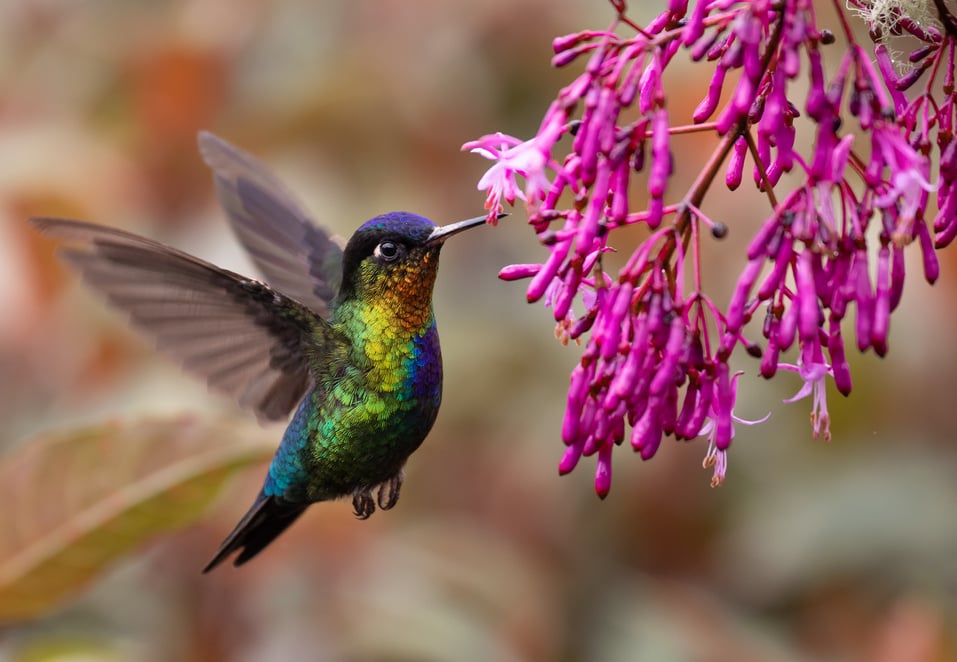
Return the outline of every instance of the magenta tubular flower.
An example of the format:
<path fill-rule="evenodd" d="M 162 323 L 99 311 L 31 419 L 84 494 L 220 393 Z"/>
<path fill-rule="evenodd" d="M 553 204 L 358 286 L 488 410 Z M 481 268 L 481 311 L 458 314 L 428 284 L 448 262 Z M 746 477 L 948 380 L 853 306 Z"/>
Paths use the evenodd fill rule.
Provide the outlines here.
<path fill-rule="evenodd" d="M 526 201 L 536 201 L 550 185 L 545 174 L 548 153 L 539 146 L 542 141 L 538 138 L 523 142 L 511 137 L 498 133 L 466 144 L 462 147 L 497 162 L 484 174 L 478 185 L 479 190 L 488 190 L 486 205 L 489 216 L 489 221 L 494 224 L 503 209 L 502 199 L 512 206 L 517 198 Z M 527 179 L 525 188 L 520 187 L 515 178 L 517 174 Z"/>
<path fill-rule="evenodd" d="M 899 245 L 907 245 L 916 237 L 915 222 L 923 223 L 922 217 L 927 205 L 929 194 L 938 188 L 929 181 L 930 162 L 928 158 L 920 154 L 907 141 L 894 124 L 880 121 L 872 133 L 872 167 L 878 164 L 889 170 L 890 175 L 887 187 L 881 187 L 883 191 L 873 202 L 875 209 L 888 209 L 896 219 L 894 225 L 890 230 L 892 240 Z"/>
<path fill-rule="evenodd" d="M 708 437 L 708 446 L 703 464 L 704 468 L 713 467 L 713 474 L 711 483 L 715 488 L 723 483 L 727 467 L 727 450 L 734 436 L 733 423 L 748 425 L 754 425 L 762 423 L 770 417 L 770 412 L 760 419 L 751 421 L 743 419 L 735 415 L 732 409 L 736 396 L 738 378 L 744 373 L 739 372 L 729 378 L 725 366 L 722 379 L 723 385 L 711 385 L 716 392 L 710 399 L 710 417 L 701 428 L 698 435 Z"/>
<path fill-rule="evenodd" d="M 853 310 L 855 345 L 883 356 L 891 344 L 891 320 L 905 290 L 905 251 L 919 245 L 925 279 L 933 284 L 941 272 L 937 252 L 957 238 L 957 162 L 954 31 L 919 25 L 896 9 L 894 27 L 872 25 L 871 35 L 906 33 L 917 42 L 908 70 L 897 70 L 883 42 L 870 51 L 856 40 L 851 14 L 838 2 L 838 34 L 819 28 L 813 0 L 671 1 L 645 26 L 637 26 L 620 0 L 610 1 L 610 25 L 554 39 L 552 66 L 579 69 L 546 110 L 537 134 L 526 141 L 496 132 L 462 147 L 495 162 L 479 183 L 491 218 L 506 206 L 524 202 L 530 225 L 550 254 L 542 264 L 510 265 L 499 272 L 503 280 L 529 279 L 526 298 L 550 307 L 559 340 L 584 345 L 580 362 L 571 375 L 561 436 L 565 446 L 558 472 L 569 473 L 586 457 L 595 456 L 595 491 L 603 498 L 610 491 L 614 451 L 624 440 L 642 459 L 652 459 L 668 436 L 683 440 L 706 437 L 705 464 L 713 468 L 712 485 L 723 483 L 736 424 L 757 424 L 734 415 L 741 373 L 730 374 L 729 361 L 742 351 L 758 360 L 753 370 L 770 379 L 781 370 L 798 373 L 804 384 L 789 403 L 810 396 L 813 436 L 830 439 L 825 380 L 830 374 L 840 394 L 849 395 L 853 386 L 841 321 Z M 764 221 L 749 243 L 735 291 L 716 296 L 729 304 L 720 309 L 708 293 L 700 252 L 702 241 L 722 239 L 735 219 L 709 217 L 706 194 L 717 181 L 734 191 L 745 187 L 746 164 L 754 186 L 768 197 Z M 670 103 L 666 71 L 676 58 L 710 71 L 710 83 L 691 112 Z M 700 173 L 688 190 L 678 190 L 672 178 L 673 156 L 685 133 L 708 132 L 718 137 L 713 152 L 700 155 Z M 613 249 L 633 251 L 617 273 L 606 273 L 602 254 Z M 622 246 L 618 229 L 628 225 L 648 228 L 638 246 Z M 939 2 L 940 25 L 957 26 L 957 19 Z M 793 346 L 799 358 L 795 364 L 780 361 Z M 762 340 L 749 338 L 757 313 Z M 680 152 L 683 164 L 699 156 L 693 149 Z M 927 209 L 935 193 L 938 213 L 928 220 Z M 871 2 L 850 0 L 851 8 L 866 9 Z"/>
<path fill-rule="evenodd" d="M 785 403 L 791 403 L 809 396 L 812 396 L 812 410 L 810 416 L 814 439 L 822 438 L 826 441 L 830 441 L 831 435 L 829 427 L 830 419 L 827 407 L 825 378 L 828 374 L 833 376 L 833 371 L 824 358 L 820 343 L 804 345 L 800 356 L 796 365 L 781 363 L 778 367 L 782 369 L 797 372 L 803 381 L 803 385 L 797 393 L 791 398 L 784 400 Z"/>

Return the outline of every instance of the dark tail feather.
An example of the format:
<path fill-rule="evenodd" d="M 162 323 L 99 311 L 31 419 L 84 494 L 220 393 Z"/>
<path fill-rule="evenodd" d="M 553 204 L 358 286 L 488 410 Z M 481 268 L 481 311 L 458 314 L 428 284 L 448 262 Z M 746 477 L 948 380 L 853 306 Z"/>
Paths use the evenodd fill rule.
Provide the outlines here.
<path fill-rule="evenodd" d="M 309 504 L 292 504 L 276 497 L 267 497 L 261 494 L 253 505 L 222 544 L 216 555 L 204 569 L 202 573 L 208 573 L 235 551 L 243 549 L 234 561 L 234 566 L 238 567 L 253 558 L 293 523 Z"/>

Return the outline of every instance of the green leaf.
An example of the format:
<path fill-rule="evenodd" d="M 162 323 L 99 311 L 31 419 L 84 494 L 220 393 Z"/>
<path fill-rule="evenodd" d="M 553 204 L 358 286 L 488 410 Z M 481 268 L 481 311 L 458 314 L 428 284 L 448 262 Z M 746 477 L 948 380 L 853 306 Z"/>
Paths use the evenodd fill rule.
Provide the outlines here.
<path fill-rule="evenodd" d="M 230 478 L 238 470 L 271 457 L 276 446 L 275 437 L 253 427 L 183 417 L 172 419 L 113 423 L 45 435 L 28 442 L 0 460 L 0 500 L 4 513 L 4 529 L 0 537 L 0 623 L 42 616 L 78 592 L 100 574 L 112 562 L 159 535 L 199 520 Z"/>

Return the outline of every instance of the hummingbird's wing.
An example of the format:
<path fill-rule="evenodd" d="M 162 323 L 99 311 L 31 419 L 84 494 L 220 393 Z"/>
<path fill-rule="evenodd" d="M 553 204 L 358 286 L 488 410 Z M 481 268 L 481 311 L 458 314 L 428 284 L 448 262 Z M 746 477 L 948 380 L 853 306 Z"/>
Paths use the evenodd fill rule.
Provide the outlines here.
<path fill-rule="evenodd" d="M 210 133 L 199 132 L 199 146 L 203 159 L 212 170 L 219 198 L 239 239 L 271 285 L 327 318 L 330 303 L 338 292 L 342 273 L 342 247 L 323 230 L 311 221 L 306 211 L 278 180 L 255 158 Z"/>
<path fill-rule="evenodd" d="M 130 315 L 135 326 L 156 338 L 158 348 L 218 391 L 235 398 L 243 407 L 253 410 L 260 419 L 275 420 L 285 419 L 312 383 L 306 356 L 319 358 L 342 347 L 345 340 L 311 309 L 258 281 L 227 271 L 166 245 L 113 228 L 78 221 L 50 218 L 35 218 L 30 221 L 41 232 L 67 242 L 60 255 L 80 272 L 87 283 L 117 307 Z"/>

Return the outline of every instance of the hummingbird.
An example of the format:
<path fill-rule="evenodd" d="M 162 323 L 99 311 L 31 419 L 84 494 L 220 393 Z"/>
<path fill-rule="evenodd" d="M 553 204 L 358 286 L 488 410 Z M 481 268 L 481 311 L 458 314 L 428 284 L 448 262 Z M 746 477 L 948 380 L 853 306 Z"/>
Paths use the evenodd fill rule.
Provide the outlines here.
<path fill-rule="evenodd" d="M 390 212 L 362 223 L 344 246 L 314 222 L 287 189 L 254 157 L 210 133 L 199 132 L 199 149 L 213 175 L 218 197 L 235 234 L 265 278 L 265 282 L 229 271 L 169 246 L 122 230 L 81 221 L 44 217 L 30 219 L 36 230 L 65 242 L 59 256 L 79 272 L 87 284 L 130 317 L 133 326 L 155 339 L 158 349 L 207 382 L 211 389 L 231 396 L 265 422 L 291 418 L 253 504 L 202 571 L 207 573 L 235 553 L 236 567 L 252 559 L 286 530 L 313 503 L 351 496 L 355 514 L 360 520 L 396 505 L 403 482 L 403 466 L 433 428 L 442 396 L 442 363 L 432 299 L 441 248 L 449 237 L 486 222 L 486 215 L 442 226 L 411 212 Z"/>

